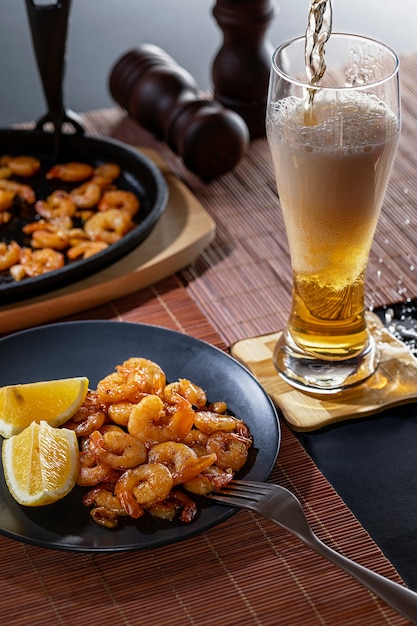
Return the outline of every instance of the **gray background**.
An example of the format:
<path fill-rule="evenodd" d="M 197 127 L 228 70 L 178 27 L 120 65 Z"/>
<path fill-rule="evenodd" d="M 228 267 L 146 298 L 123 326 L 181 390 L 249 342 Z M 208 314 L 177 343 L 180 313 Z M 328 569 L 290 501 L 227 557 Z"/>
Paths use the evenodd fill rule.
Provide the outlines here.
<path fill-rule="evenodd" d="M 142 43 L 151 42 L 163 48 L 181 65 L 192 73 L 203 90 L 211 87 L 210 67 L 222 40 L 222 34 L 212 15 L 215 0 L 72 0 L 67 46 L 67 61 L 64 88 L 64 99 L 66 107 L 78 112 L 115 105 L 108 91 L 108 76 L 116 60 L 129 50 Z M 0 126 L 37 119 L 45 113 L 45 102 L 34 58 L 24 0 L 0 0 Z M 333 0 L 334 31 L 355 32 L 382 40 L 400 52 L 417 50 L 417 0 Z M 275 46 L 287 39 L 305 33 L 310 0 L 276 0 L 276 14 L 268 33 L 269 40 Z M 51 4 L 54 0 L 36 0 L 36 4 Z"/>

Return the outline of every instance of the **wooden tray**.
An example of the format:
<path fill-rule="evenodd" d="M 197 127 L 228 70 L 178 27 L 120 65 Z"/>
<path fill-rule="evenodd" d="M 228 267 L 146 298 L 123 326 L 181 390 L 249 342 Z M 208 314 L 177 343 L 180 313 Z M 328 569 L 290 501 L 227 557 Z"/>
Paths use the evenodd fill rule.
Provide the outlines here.
<path fill-rule="evenodd" d="M 417 361 L 407 346 L 390 334 L 375 314 L 367 313 L 368 325 L 378 346 L 380 359 L 378 369 L 367 381 L 347 391 L 327 396 L 304 393 L 292 387 L 279 376 L 274 367 L 272 358 L 275 345 L 281 333 L 260 336 L 239 341 L 231 347 L 231 354 L 245 365 L 255 376 L 282 412 L 289 427 L 296 431 L 313 431 L 342 420 L 362 418 L 375 414 L 387 408 L 417 401 Z"/>
<path fill-rule="evenodd" d="M 175 176 L 156 152 L 146 149 L 140 149 L 158 165 L 166 180 L 169 190 L 169 198 L 166 210 L 146 240 L 126 256 L 100 272 L 60 289 L 35 297 L 0 307 L 0 332 L 5 333 L 33 326 L 84 310 L 127 295 L 156 282 L 176 272 L 192 262 L 205 247 L 213 240 L 215 233 L 215 223 L 188 188 Z"/>

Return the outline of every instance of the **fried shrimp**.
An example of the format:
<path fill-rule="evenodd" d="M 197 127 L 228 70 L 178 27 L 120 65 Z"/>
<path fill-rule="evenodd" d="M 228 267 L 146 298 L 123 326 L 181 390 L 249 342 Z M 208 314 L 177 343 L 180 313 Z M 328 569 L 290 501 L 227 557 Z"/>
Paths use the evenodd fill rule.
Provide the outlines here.
<path fill-rule="evenodd" d="M 121 402 L 129 402 L 139 392 L 142 380 L 135 372 L 124 373 L 117 371 L 108 375 L 97 384 L 97 393 L 100 401 L 108 405 Z"/>
<path fill-rule="evenodd" d="M 195 517 L 197 513 L 197 507 L 196 503 L 187 496 L 183 491 L 177 490 L 172 490 L 168 497 L 168 501 L 173 502 L 178 510 L 180 508 L 180 518 L 182 522 L 190 523 Z"/>
<path fill-rule="evenodd" d="M 7 179 L 11 177 L 12 175 L 12 173 L 10 169 L 7 165 L 2 165 L 0 159 L 0 179 Z"/>
<path fill-rule="evenodd" d="M 19 262 L 21 249 L 19 245 L 16 241 L 12 241 L 8 244 L 4 243 L 5 242 L 0 242 L 0 272 L 8 269 L 14 265 Z"/>
<path fill-rule="evenodd" d="M 207 453 L 206 449 L 206 445 L 209 435 L 195 428 L 192 428 L 187 435 L 183 438 L 183 442 L 195 451 L 198 456 L 202 456 Z"/>
<path fill-rule="evenodd" d="M 132 435 L 121 430 L 115 430 L 111 429 L 102 433 L 97 430 L 91 433 L 89 439 L 89 449 L 99 461 L 104 462 L 117 469 L 126 469 L 135 467 L 144 463 L 147 458 L 147 451 L 143 443 Z"/>
<path fill-rule="evenodd" d="M 98 486 L 89 490 L 84 496 L 82 501 L 85 506 L 93 506 L 90 514 L 94 521 L 107 528 L 115 528 L 118 524 L 119 517 L 127 516 L 126 512 L 120 503 L 119 499 L 114 494 L 113 489 L 108 486 Z"/>
<path fill-rule="evenodd" d="M 131 410 L 136 405 L 131 402 L 125 402 L 116 402 L 109 405 L 108 410 L 108 415 L 111 420 L 116 424 L 127 427 L 128 422 Z"/>
<path fill-rule="evenodd" d="M 11 274 L 16 280 L 20 280 L 27 276 L 28 277 L 32 277 L 39 276 L 43 274 L 60 268 L 64 266 L 64 255 L 60 252 L 49 248 L 45 248 L 33 251 L 29 248 L 21 248 L 19 263 L 11 266 L 9 270 Z"/>
<path fill-rule="evenodd" d="M 103 482 L 114 483 L 119 479 L 120 473 L 109 465 L 105 463 L 97 461 L 96 457 L 90 451 L 81 451 L 79 455 L 80 463 L 79 471 L 77 479 L 77 484 L 80 486 L 95 486 Z"/>
<path fill-rule="evenodd" d="M 191 429 L 193 423 L 194 415 L 191 405 L 188 401 L 180 396 L 178 396 L 174 405 L 166 405 L 158 395 L 150 394 L 141 399 L 131 410 L 127 426 L 129 432 L 139 439 L 148 447 L 154 444 L 166 441 L 179 441 L 184 438 Z"/>
<path fill-rule="evenodd" d="M 41 169 L 41 164 L 39 160 L 35 157 L 22 155 L 20 156 L 10 157 L 7 162 L 7 166 L 10 170 L 12 174 L 21 177 L 31 177 L 37 174 Z"/>
<path fill-rule="evenodd" d="M 184 482 L 182 486 L 186 490 L 197 495 L 206 495 L 210 493 L 214 490 L 218 490 L 227 485 L 232 480 L 234 476 L 233 472 L 229 472 L 215 465 L 213 465 L 206 470 L 194 477 Z"/>
<path fill-rule="evenodd" d="M 35 203 L 35 209 L 37 213 L 46 219 L 51 219 L 64 216 L 73 217 L 75 214 L 76 206 L 69 194 L 63 190 L 60 189 L 56 190 L 44 200 L 40 200 Z"/>
<path fill-rule="evenodd" d="M 116 179 L 121 175 L 121 170 L 120 166 L 114 163 L 108 162 L 94 168 L 93 181 L 97 181 L 98 180 L 100 184 L 108 184 L 112 182 Z"/>
<path fill-rule="evenodd" d="M 70 191 L 70 198 L 75 204 L 78 209 L 88 209 L 92 208 L 97 205 L 101 197 L 102 191 L 101 186 L 93 181 L 89 181 Z"/>
<path fill-rule="evenodd" d="M 183 491 L 177 490 L 172 490 L 166 500 L 154 504 L 147 508 L 150 514 L 158 519 L 171 520 L 177 515 L 178 511 L 180 511 L 180 520 L 184 522 L 189 523 L 193 520 L 197 513 L 197 504 L 187 496 Z"/>
<path fill-rule="evenodd" d="M 174 484 L 180 484 L 196 476 L 216 462 L 216 454 L 212 453 L 199 457 L 195 452 L 185 444 L 173 441 L 167 441 L 153 446 L 149 452 L 148 459 L 149 463 L 160 463 L 166 466 L 169 470 L 173 478 Z"/>
<path fill-rule="evenodd" d="M 76 432 L 77 437 L 85 437 L 97 429 L 101 428 L 105 422 L 106 414 L 102 404 L 97 393 L 91 390 L 89 390 L 82 404 L 75 414 L 65 423 L 65 427 Z"/>
<path fill-rule="evenodd" d="M 0 212 L 2 212 L 7 211 L 13 207 L 13 205 L 14 199 L 16 194 L 15 191 L 4 189 L 0 189 Z"/>
<path fill-rule="evenodd" d="M 69 163 L 57 164 L 50 169 L 45 175 L 47 179 L 57 179 L 64 182 L 80 182 L 89 178 L 94 174 L 94 168 L 90 165 L 86 163 L 76 162 L 67 162 Z"/>
<path fill-rule="evenodd" d="M 67 251 L 67 257 L 72 260 L 79 258 L 85 259 L 90 257 L 106 249 L 110 245 L 104 242 L 97 241 L 93 242 L 89 241 L 79 241 L 70 247 Z"/>
<path fill-rule="evenodd" d="M 98 211 L 107 211 L 111 209 L 116 209 L 125 211 L 131 218 L 138 212 L 140 204 L 136 196 L 133 192 L 121 190 L 108 190 L 110 191 L 105 191 L 101 199 L 98 204 Z"/>
<path fill-rule="evenodd" d="M 116 367 L 117 371 L 126 375 L 135 374 L 142 378 L 141 392 L 160 395 L 165 388 L 166 382 L 166 377 L 164 372 L 160 366 L 151 360 L 144 358 L 136 357 L 132 357 Z"/>
<path fill-rule="evenodd" d="M 16 182 L 16 181 L 5 179 L 0 179 L 0 189 L 13 192 L 24 201 L 30 204 L 34 204 L 36 200 L 35 191 L 28 185 Z"/>
<path fill-rule="evenodd" d="M 168 384 L 164 391 L 165 398 L 169 400 L 173 393 L 180 395 L 189 401 L 190 403 L 198 408 L 202 408 L 206 406 L 207 400 L 205 391 L 187 379 L 180 378 L 178 381 Z"/>
<path fill-rule="evenodd" d="M 219 467 L 227 470 L 234 471 L 241 469 L 247 460 L 248 454 L 248 450 L 251 444 L 251 439 L 239 435 L 235 433 L 225 432 L 219 432 L 211 434 L 206 445 L 207 452 L 215 454 L 217 460 L 216 462 Z"/>
<path fill-rule="evenodd" d="M 62 427 L 74 429 L 78 437 L 79 459 L 78 486 L 90 488 L 82 499 L 83 504 L 90 507 L 91 518 L 104 528 L 116 528 L 123 516 L 138 519 L 145 515 L 169 521 L 175 518 L 185 523 L 191 523 L 199 510 L 191 494 L 203 496 L 228 484 L 247 460 L 252 441 L 249 429 L 243 421 L 224 413 L 228 407 L 222 400 L 209 405 L 204 390 L 188 379 L 179 378 L 174 382 L 167 383 L 165 372 L 156 362 L 144 357 L 132 357 L 115 366 L 115 370 L 101 379 L 94 390 L 89 390 L 81 407 Z"/>
<path fill-rule="evenodd" d="M 55 250 L 65 250 L 69 244 L 69 231 L 65 229 L 61 229 L 59 225 L 52 222 L 48 222 L 44 220 L 40 220 L 25 225 L 22 229 L 25 234 L 32 234 L 30 245 L 34 248 L 51 248 Z"/>
<path fill-rule="evenodd" d="M 247 428 L 243 421 L 229 415 L 219 414 L 212 411 L 196 411 L 194 418 L 194 424 L 196 428 L 209 435 L 218 431 L 227 432 L 235 432 L 244 436 L 248 434 Z"/>
<path fill-rule="evenodd" d="M 105 257 L 107 248 L 118 242 L 136 228 L 139 221 L 134 217 L 139 211 L 140 201 L 136 193 L 122 188 L 127 181 L 122 176 L 122 169 L 117 163 L 103 162 L 98 165 L 76 161 L 57 163 L 51 167 L 34 156 L 2 154 L 0 158 L 0 227 L 12 223 L 12 230 L 4 227 L 2 241 L 9 244 L 12 237 L 29 251 L 50 250 L 63 253 L 63 265 L 88 259 L 98 254 Z M 11 278 L 18 281 L 62 267 L 61 259 L 46 252 L 40 257 L 30 258 L 25 249 L 25 261 L 17 260 L 3 271 L 8 271 L 7 279 Z M 47 197 L 43 194 L 37 197 L 38 187 L 41 192 L 49 188 Z M 57 224 L 61 220 L 70 220 L 70 225 Z"/>
<path fill-rule="evenodd" d="M 135 227 L 135 223 L 131 220 L 131 216 L 125 211 L 113 208 L 108 210 L 99 212 L 94 214 L 85 222 L 84 227 L 86 233 L 92 241 L 103 241 L 110 244 L 114 243 L 118 241 L 131 230 Z"/>
<path fill-rule="evenodd" d="M 166 499 L 172 488 L 173 484 L 173 479 L 167 467 L 158 463 L 148 463 L 125 471 L 115 485 L 115 493 L 126 512 L 133 518 L 139 518 L 144 512 L 144 507 L 148 507 L 159 501 Z"/>

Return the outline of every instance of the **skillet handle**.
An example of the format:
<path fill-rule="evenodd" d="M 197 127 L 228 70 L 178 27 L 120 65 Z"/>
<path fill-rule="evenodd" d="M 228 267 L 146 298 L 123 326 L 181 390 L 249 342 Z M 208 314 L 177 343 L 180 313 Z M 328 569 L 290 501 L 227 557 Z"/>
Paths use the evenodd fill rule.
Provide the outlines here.
<path fill-rule="evenodd" d="M 63 123 L 68 122 L 72 125 L 76 134 L 83 134 L 84 130 L 80 121 L 74 113 L 66 111 L 63 102 L 63 87 L 68 20 L 71 0 L 59 0 L 54 4 L 36 5 L 34 0 L 25 0 L 32 37 L 33 46 L 48 108 L 48 113 L 37 122 L 37 129 L 42 129 L 47 122 L 52 122 L 54 129 L 58 152 L 59 140 Z"/>

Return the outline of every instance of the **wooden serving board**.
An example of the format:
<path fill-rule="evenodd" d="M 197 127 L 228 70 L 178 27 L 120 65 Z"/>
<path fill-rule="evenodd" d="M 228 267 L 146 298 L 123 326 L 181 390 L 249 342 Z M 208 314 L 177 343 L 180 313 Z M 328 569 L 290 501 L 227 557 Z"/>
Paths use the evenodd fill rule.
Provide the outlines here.
<path fill-rule="evenodd" d="M 165 278 L 191 263 L 206 246 L 213 240 L 215 233 L 215 223 L 192 193 L 172 172 L 156 152 L 148 149 L 140 149 L 157 164 L 165 178 L 169 189 L 169 197 L 166 210 L 150 234 L 138 247 L 118 261 L 93 275 L 64 287 L 42 295 L 0 307 L 0 332 L 5 333 L 45 323 L 110 301 L 125 296 Z"/>
<path fill-rule="evenodd" d="M 275 345 L 281 333 L 275 333 L 239 341 L 231 347 L 231 354 L 245 365 L 254 375 L 281 411 L 290 428 L 296 431 L 312 431 L 342 420 L 362 418 L 375 414 L 389 407 L 417 401 L 417 361 L 407 346 L 390 334 L 375 314 L 368 313 L 367 321 L 379 350 L 379 367 L 373 376 L 363 383 L 347 391 L 327 396 L 302 392 L 289 385 L 276 372 L 272 358 Z"/>

